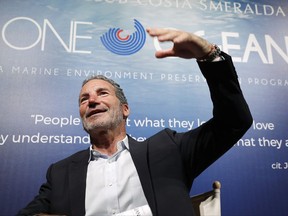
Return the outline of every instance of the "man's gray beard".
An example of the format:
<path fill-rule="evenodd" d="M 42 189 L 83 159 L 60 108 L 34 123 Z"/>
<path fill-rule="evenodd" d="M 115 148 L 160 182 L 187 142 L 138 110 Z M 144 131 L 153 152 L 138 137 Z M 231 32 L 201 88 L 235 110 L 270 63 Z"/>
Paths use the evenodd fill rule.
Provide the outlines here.
<path fill-rule="evenodd" d="M 107 122 L 102 122 L 94 124 L 96 123 L 94 121 L 90 122 L 84 121 L 82 118 L 82 123 L 84 130 L 88 133 L 89 133 L 95 130 L 95 129 L 99 129 L 101 128 L 103 130 L 114 129 L 120 124 L 123 119 L 121 118 L 121 114 L 117 116 L 116 122 L 109 122 L 107 125 Z"/>
<path fill-rule="evenodd" d="M 94 130 L 95 129 L 99 128 L 103 128 L 104 130 L 106 129 L 107 131 L 108 127 L 107 125 L 105 129 L 104 124 L 103 122 L 99 124 L 100 123 L 94 124 L 94 122 L 88 123 L 83 121 L 83 124 L 82 124 L 85 131 L 88 133 Z"/>

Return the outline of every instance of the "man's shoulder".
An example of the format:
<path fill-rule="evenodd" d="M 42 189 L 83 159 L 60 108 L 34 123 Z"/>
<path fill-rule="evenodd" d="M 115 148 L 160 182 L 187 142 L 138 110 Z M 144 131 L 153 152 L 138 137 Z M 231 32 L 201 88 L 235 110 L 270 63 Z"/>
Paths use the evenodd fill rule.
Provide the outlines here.
<path fill-rule="evenodd" d="M 161 136 L 173 135 L 173 134 L 177 132 L 175 131 L 174 131 L 169 128 L 164 128 L 166 129 L 163 129 L 154 134 L 147 138 L 143 141 L 137 141 L 139 142 L 143 142 L 148 141 L 152 139 L 154 139 Z M 135 138 L 134 138 L 130 135 L 128 136 L 130 140 L 131 138 L 132 140 L 137 142 Z"/>
<path fill-rule="evenodd" d="M 87 162 L 88 164 L 89 154 L 89 148 L 87 149 L 81 150 L 61 160 L 56 162 L 55 164 L 54 162 L 54 166 L 64 166 L 72 162 Z"/>
<path fill-rule="evenodd" d="M 170 137 L 175 135 L 176 134 L 178 133 L 176 131 L 169 128 L 166 128 L 158 132 L 150 137 L 148 138 L 151 139 L 155 139 L 155 138 L 157 139 L 159 137 L 168 136 Z"/>

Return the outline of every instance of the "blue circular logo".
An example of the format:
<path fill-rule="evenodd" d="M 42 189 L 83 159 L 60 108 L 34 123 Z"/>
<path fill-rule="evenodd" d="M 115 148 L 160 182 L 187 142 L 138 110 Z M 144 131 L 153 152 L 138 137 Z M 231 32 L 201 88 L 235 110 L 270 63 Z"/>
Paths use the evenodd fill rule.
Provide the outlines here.
<path fill-rule="evenodd" d="M 105 34 L 100 37 L 102 43 L 107 49 L 113 53 L 120 55 L 129 55 L 133 54 L 137 52 L 144 46 L 146 38 L 146 33 L 144 28 L 141 24 L 140 22 L 135 19 L 134 20 L 134 26 L 136 30 L 133 34 L 122 37 L 120 35 L 123 30 L 119 28 L 110 28 Z"/>

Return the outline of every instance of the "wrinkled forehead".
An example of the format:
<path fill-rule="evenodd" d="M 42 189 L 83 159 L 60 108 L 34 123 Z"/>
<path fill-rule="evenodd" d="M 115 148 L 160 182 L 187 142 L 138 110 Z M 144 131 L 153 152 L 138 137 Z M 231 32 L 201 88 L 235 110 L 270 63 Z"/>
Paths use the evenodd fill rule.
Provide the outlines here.
<path fill-rule="evenodd" d="M 100 89 L 105 89 L 112 92 L 115 92 L 113 85 L 108 82 L 104 80 L 96 79 L 92 79 L 83 85 L 80 91 L 80 97 L 82 94 L 86 94 L 86 93 L 98 91 Z"/>

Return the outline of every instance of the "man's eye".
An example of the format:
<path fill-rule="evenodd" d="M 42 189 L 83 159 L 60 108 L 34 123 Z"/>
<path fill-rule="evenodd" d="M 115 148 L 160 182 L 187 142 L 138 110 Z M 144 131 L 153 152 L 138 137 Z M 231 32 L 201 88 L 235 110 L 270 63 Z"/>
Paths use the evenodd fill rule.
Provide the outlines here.
<path fill-rule="evenodd" d="M 104 92 L 100 92 L 100 95 L 103 96 L 108 95 L 108 92 L 102 91 Z"/>
<path fill-rule="evenodd" d="M 81 98 L 80 101 L 80 103 L 82 103 L 88 100 L 87 98 Z"/>

